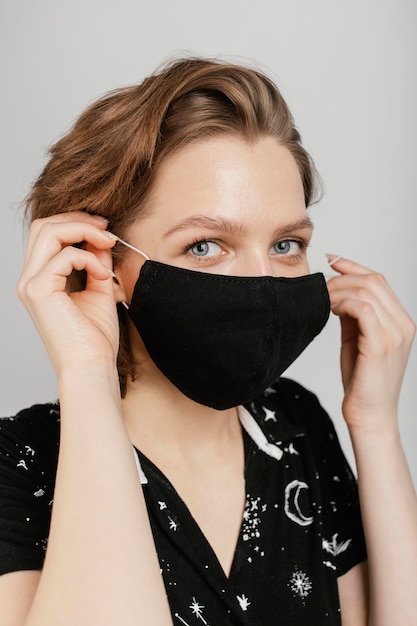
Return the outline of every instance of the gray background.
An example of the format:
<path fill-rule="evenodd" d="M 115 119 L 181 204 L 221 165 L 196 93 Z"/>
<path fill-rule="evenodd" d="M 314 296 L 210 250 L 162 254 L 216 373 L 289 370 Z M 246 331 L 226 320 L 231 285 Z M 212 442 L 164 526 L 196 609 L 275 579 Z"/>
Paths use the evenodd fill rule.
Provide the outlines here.
<path fill-rule="evenodd" d="M 311 212 L 316 229 L 311 252 L 311 266 L 314 271 L 322 267 L 326 251 L 353 258 L 384 273 L 414 319 L 417 319 L 416 260 L 417 133 L 416 38 L 417 3 L 413 0 L 288 0 L 268 0 L 154 1 L 116 0 L 2 0 L 0 8 L 0 60 L 2 72 L 1 125 L 1 309 L 0 340 L 2 364 L 0 414 L 6 415 L 32 403 L 56 398 L 55 378 L 42 345 L 24 309 L 13 294 L 24 251 L 20 206 L 29 186 L 44 162 L 47 146 L 59 137 L 87 104 L 109 89 L 139 81 L 165 59 L 185 51 L 256 63 L 277 81 L 291 108 L 306 145 L 314 157 L 325 184 L 325 197 Z M 316 392 L 333 417 L 348 457 L 353 458 L 340 410 L 342 392 L 338 367 L 339 331 L 337 320 L 333 318 L 327 328 L 288 373 Z M 404 383 L 401 405 L 401 432 L 416 483 L 417 479 L 416 439 L 417 356 L 414 348 Z"/>

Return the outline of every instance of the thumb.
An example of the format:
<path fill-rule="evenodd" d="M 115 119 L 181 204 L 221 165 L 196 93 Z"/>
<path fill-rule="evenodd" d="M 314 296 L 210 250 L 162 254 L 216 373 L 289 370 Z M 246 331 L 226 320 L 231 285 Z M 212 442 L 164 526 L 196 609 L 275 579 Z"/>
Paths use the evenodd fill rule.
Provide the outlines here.
<path fill-rule="evenodd" d="M 104 292 L 106 293 L 113 292 L 113 281 L 117 280 L 113 270 L 113 262 L 110 250 L 100 250 L 90 245 L 87 245 L 87 250 L 95 255 L 102 265 L 106 272 L 103 272 L 103 277 L 98 278 L 93 276 L 87 272 L 86 283 L 86 290 L 91 291 Z"/>

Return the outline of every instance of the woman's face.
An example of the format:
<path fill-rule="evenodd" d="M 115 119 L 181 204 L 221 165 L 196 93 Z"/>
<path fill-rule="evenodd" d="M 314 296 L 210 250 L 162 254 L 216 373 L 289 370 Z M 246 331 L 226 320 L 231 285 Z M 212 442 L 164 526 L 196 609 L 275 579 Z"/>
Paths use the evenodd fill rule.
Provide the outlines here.
<path fill-rule="evenodd" d="M 233 136 L 222 136 L 191 144 L 167 158 L 162 164 L 155 181 L 150 201 L 151 212 L 145 217 L 140 218 L 129 231 L 128 242 L 142 250 L 153 260 L 176 266 L 204 272 L 241 276 L 277 276 L 294 277 L 309 273 L 307 249 L 312 233 L 312 226 L 305 207 L 303 187 L 297 165 L 290 152 L 270 136 L 251 143 Z M 129 303 L 144 257 L 130 250 L 118 270 L 118 274 L 124 287 L 126 299 Z"/>

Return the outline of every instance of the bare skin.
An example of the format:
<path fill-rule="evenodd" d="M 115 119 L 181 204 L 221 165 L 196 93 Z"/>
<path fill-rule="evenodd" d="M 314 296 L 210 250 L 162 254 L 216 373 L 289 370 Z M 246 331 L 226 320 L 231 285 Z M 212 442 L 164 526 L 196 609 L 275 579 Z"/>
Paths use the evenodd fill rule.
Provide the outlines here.
<path fill-rule="evenodd" d="M 141 622 L 157 626 L 171 622 L 131 448 L 132 441 L 166 474 L 183 498 L 211 544 L 225 572 L 229 573 L 241 522 L 244 498 L 243 449 L 236 408 L 222 413 L 197 404 L 182 395 L 155 367 L 133 327 L 131 333 L 134 353 L 141 361 L 141 375 L 121 402 L 115 365 L 118 332 L 115 301 L 129 301 L 144 258 L 131 251 L 116 270 L 118 286 L 109 273 L 113 241 L 105 232 L 105 222 L 79 213 L 56 216 L 33 224 L 18 293 L 31 314 L 49 352 L 59 378 L 62 412 L 62 445 L 50 539 L 43 573 L 14 573 L 0 578 L 0 599 L 8 626 L 115 624 L 115 617 L 125 625 Z M 412 586 L 417 576 L 417 504 L 398 435 L 396 416 L 400 385 L 415 328 L 382 277 L 351 261 L 341 260 L 333 265 L 339 275 L 329 282 L 332 310 L 342 321 L 342 371 L 345 393 L 343 409 L 356 453 L 365 530 L 369 553 L 369 600 L 367 566 L 359 565 L 339 579 L 343 626 L 383 626 L 396 623 L 412 626 L 417 613 Z M 152 212 L 132 226 L 128 240 L 152 259 L 205 272 L 240 275 L 298 276 L 308 273 L 307 247 L 313 232 L 304 204 L 301 180 L 293 157 L 270 137 L 251 144 L 232 136 L 195 143 L 169 157 L 161 167 L 152 196 Z M 70 296 L 65 292 L 66 278 L 73 268 L 88 270 L 87 291 Z M 116 483 L 125 485 L 110 516 L 106 499 Z M 72 242 L 88 241 L 87 251 L 71 247 Z M 23 611 L 13 600 L 17 592 L 25 599 Z M 225 510 L 207 505 L 214 499 L 226 505 Z M 104 462 L 110 452 L 114 460 L 110 470 Z M 85 467 L 90 469 L 91 481 L 85 481 Z M 394 558 L 399 551 L 404 555 L 399 565 Z M 76 511 L 77 524 L 68 524 Z M 203 499 L 197 483 L 205 487 Z"/>
<path fill-rule="evenodd" d="M 181 267 L 220 274 L 294 276 L 308 273 L 306 247 L 312 235 L 312 227 L 307 217 L 298 169 L 291 156 L 273 140 L 265 140 L 242 151 L 242 141 L 232 142 L 228 139 L 214 142 L 211 150 L 205 143 L 173 156 L 162 166 L 151 203 L 159 208 L 132 229 L 128 240 L 153 259 Z M 132 338 L 141 367 L 141 378 L 131 388 L 122 404 L 130 437 L 166 474 L 187 504 L 214 549 L 225 572 L 229 573 L 241 524 L 245 495 L 243 471 L 243 444 L 236 409 L 219 412 L 192 402 L 177 390 L 159 371 L 149 357 L 133 328 Z M 129 252 L 125 262 L 116 272 L 120 285 L 116 290 L 119 299 L 129 302 L 143 257 L 135 252 Z M 209 240 L 204 256 L 197 256 L 193 250 L 183 251 L 189 244 L 202 236 Z M 291 254 L 279 255 L 272 248 L 277 241 L 289 239 L 289 234 L 295 241 L 290 244 Z M 158 423 L 155 422 L 155 395 L 158 395 Z M 297 224 L 284 237 L 281 232 L 293 224 Z M 136 408 L 141 405 L 141 420 L 136 419 Z M 167 393 L 154 393 L 162 387 Z"/>

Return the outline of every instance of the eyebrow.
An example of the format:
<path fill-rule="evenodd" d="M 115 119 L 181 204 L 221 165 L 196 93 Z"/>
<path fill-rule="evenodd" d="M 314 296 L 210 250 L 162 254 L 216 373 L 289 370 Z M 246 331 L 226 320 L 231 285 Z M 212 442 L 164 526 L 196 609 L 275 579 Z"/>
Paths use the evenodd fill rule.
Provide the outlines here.
<path fill-rule="evenodd" d="M 247 228 L 230 219 L 221 217 L 215 218 L 203 215 L 196 215 L 185 219 L 168 230 L 163 236 L 163 239 L 175 233 L 187 230 L 193 228 L 201 228 L 209 230 L 221 230 L 233 234 L 243 236 L 247 235 Z M 312 231 L 314 227 L 310 218 L 307 216 L 302 219 L 277 229 L 274 236 L 284 236 L 298 230 L 308 229 Z"/>
<path fill-rule="evenodd" d="M 310 217 L 306 216 L 306 217 L 302 219 L 277 229 L 275 236 L 284 236 L 290 234 L 295 231 L 303 230 L 307 230 L 313 231 L 314 225 Z"/>

